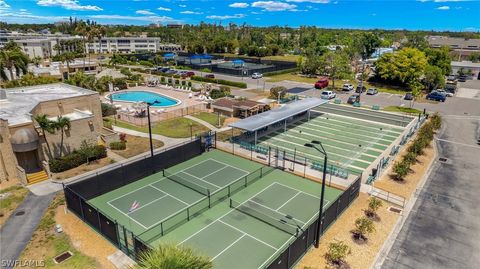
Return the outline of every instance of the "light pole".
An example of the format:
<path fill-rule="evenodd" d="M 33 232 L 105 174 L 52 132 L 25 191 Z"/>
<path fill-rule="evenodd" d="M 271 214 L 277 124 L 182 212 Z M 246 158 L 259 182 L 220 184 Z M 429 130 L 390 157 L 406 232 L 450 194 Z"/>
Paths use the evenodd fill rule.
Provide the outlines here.
<path fill-rule="evenodd" d="M 189 124 L 190 130 L 191 141 L 192 139 L 193 141 L 193 123 L 191 123 Z"/>
<path fill-rule="evenodd" d="M 150 110 L 150 106 L 151 106 L 156 103 L 159 103 L 156 99 L 153 103 L 149 102 L 145 102 L 147 106 L 147 116 L 148 122 L 149 138 L 150 150 L 151 156 L 152 158 L 154 154 L 153 151 L 153 147 L 152 134 L 151 125 Z"/>
<path fill-rule="evenodd" d="M 326 179 L 327 159 L 327 154 L 321 142 L 316 140 L 312 140 L 311 143 L 306 143 L 304 146 L 316 149 L 318 151 L 324 155 L 324 162 L 323 169 L 322 184 L 320 202 L 319 215 L 317 227 L 317 231 L 316 238 L 315 247 L 317 248 L 319 247 L 320 235 L 320 231 L 322 223 L 323 206 L 324 202 L 325 183 Z M 320 145 L 321 148 L 319 148 L 314 145 Z"/>

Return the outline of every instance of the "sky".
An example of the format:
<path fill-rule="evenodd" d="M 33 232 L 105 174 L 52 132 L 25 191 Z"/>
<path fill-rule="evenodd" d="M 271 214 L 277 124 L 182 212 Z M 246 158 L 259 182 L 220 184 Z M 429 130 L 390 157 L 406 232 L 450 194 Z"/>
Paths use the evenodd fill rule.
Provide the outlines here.
<path fill-rule="evenodd" d="M 471 31 L 480 32 L 480 0 L 265 0 L 261 1 L 179 0 L 0 0 L 0 21 L 12 23 L 46 23 L 67 20 L 70 16 L 85 19 L 94 20 L 102 24 L 122 24 L 143 25 L 153 23 L 167 24 L 172 23 L 197 24 L 201 21 L 226 25 L 231 22 L 238 24 L 245 23 L 256 26 L 270 26 L 274 25 L 295 27 L 306 25 L 328 28 L 344 28 L 367 29 L 377 28 L 386 29 Z"/>

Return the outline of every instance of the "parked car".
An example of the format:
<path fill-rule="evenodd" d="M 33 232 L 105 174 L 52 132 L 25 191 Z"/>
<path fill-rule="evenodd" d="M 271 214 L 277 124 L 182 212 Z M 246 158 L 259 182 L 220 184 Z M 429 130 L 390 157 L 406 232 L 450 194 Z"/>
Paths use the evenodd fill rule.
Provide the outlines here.
<path fill-rule="evenodd" d="M 319 80 L 318 80 L 314 85 L 315 88 L 320 89 L 326 88 L 328 86 L 328 82 L 329 83 L 327 78 L 323 78 Z"/>
<path fill-rule="evenodd" d="M 457 84 L 457 80 L 456 76 L 452 75 L 448 75 L 450 76 L 447 76 L 446 81 L 447 84 L 455 84 L 455 85 Z"/>
<path fill-rule="evenodd" d="M 426 96 L 426 99 L 431 100 L 442 102 L 445 102 L 446 98 L 446 94 L 441 92 L 433 91 Z"/>
<path fill-rule="evenodd" d="M 413 94 L 410 92 L 409 92 L 405 94 L 404 99 L 405 100 L 413 100 L 414 98 Z"/>
<path fill-rule="evenodd" d="M 455 86 L 457 85 L 451 84 L 446 84 L 445 87 L 445 91 L 447 94 L 448 97 L 450 93 L 450 96 L 454 96 L 456 92 L 457 87 Z"/>
<path fill-rule="evenodd" d="M 353 95 L 352 95 L 348 98 L 347 103 L 350 104 L 354 104 L 354 103 L 359 101 L 359 95 L 355 94 Z"/>
<path fill-rule="evenodd" d="M 366 91 L 366 87 L 364 86 L 357 86 L 355 92 L 358 93 L 362 93 Z"/>
<path fill-rule="evenodd" d="M 458 78 L 458 82 L 466 82 L 467 78 L 467 76 L 459 76 Z"/>
<path fill-rule="evenodd" d="M 177 73 L 177 70 L 171 69 L 168 70 L 163 73 L 168 74 L 172 74 L 172 75 Z"/>
<path fill-rule="evenodd" d="M 157 70 L 164 73 L 170 70 L 170 68 L 168 67 L 160 67 L 158 68 L 157 69 Z"/>
<path fill-rule="evenodd" d="M 258 79 L 263 77 L 263 74 L 256 72 L 252 74 L 251 77 L 253 79 Z"/>
<path fill-rule="evenodd" d="M 448 97 L 453 97 L 453 93 L 448 92 L 444 89 L 436 89 L 435 91 L 446 95 Z"/>
<path fill-rule="evenodd" d="M 351 84 L 343 84 L 342 89 L 342 91 L 350 91 L 354 90 L 354 86 Z"/>
<path fill-rule="evenodd" d="M 208 78 L 213 78 L 211 79 L 215 78 L 215 75 L 213 74 L 207 74 L 203 77 Z"/>
<path fill-rule="evenodd" d="M 366 93 L 368 95 L 374 95 L 378 94 L 378 90 L 375 88 L 369 88 Z"/>
<path fill-rule="evenodd" d="M 186 77 L 191 77 L 195 75 L 196 74 L 192 71 L 187 71 L 185 74 Z"/>
<path fill-rule="evenodd" d="M 336 97 L 336 93 L 335 93 L 332 91 L 329 90 L 325 90 L 321 92 L 321 98 L 324 99 L 332 99 Z"/>

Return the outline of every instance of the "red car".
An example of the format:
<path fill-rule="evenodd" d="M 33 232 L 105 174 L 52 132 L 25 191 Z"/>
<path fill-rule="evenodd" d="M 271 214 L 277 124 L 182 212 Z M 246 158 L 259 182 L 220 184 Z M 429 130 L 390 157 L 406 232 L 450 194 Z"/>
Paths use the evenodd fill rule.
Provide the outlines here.
<path fill-rule="evenodd" d="M 321 79 L 317 81 L 314 85 L 315 88 L 318 89 L 326 88 L 327 87 L 329 82 L 328 83 L 328 78 L 321 78 Z"/>
<path fill-rule="evenodd" d="M 213 74 L 207 74 L 203 77 L 208 78 L 214 79 L 215 77 L 215 75 Z"/>

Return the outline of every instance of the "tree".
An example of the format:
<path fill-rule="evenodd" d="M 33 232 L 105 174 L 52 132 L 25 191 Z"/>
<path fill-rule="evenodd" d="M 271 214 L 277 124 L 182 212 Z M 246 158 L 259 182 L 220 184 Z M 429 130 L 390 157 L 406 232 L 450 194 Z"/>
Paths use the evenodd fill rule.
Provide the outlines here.
<path fill-rule="evenodd" d="M 55 127 L 52 121 L 48 119 L 47 115 L 43 114 L 39 114 L 34 117 L 34 119 L 37 123 L 42 131 L 44 135 L 43 135 L 47 148 L 49 155 L 50 159 L 53 156 L 51 150 L 49 143 L 47 139 L 46 132 L 52 134 L 56 133 L 55 132 Z"/>
<path fill-rule="evenodd" d="M 408 174 L 410 168 L 408 163 L 401 161 L 403 162 L 395 162 L 395 164 L 393 166 L 394 179 L 398 181 L 403 181 L 405 176 Z"/>
<path fill-rule="evenodd" d="M 63 153 L 64 139 L 64 135 L 65 131 L 70 129 L 71 127 L 71 123 L 69 118 L 61 116 L 58 116 L 56 122 L 55 120 L 52 124 L 55 129 L 60 131 L 61 133 L 60 152 L 60 157 L 61 157 Z"/>
<path fill-rule="evenodd" d="M 373 221 L 368 218 L 364 217 L 362 217 L 355 220 L 355 228 L 353 232 L 355 239 L 365 241 L 367 240 L 367 236 L 375 231 L 375 227 Z"/>
<path fill-rule="evenodd" d="M 2 80 L 8 80 L 4 70 L 7 69 L 10 75 L 10 79 L 13 80 L 14 78 L 13 71 L 15 68 L 17 77 L 21 70 L 23 74 L 27 74 L 27 68 L 29 61 L 29 57 L 18 48 L 14 47 L 8 50 L 5 46 L 4 48 L 0 50 L 0 76 Z"/>
<path fill-rule="evenodd" d="M 442 77 L 451 73 L 451 58 L 449 48 L 444 46 L 445 47 L 443 47 L 439 49 L 431 49 L 429 48 L 424 50 L 428 61 L 429 65 L 437 67 L 441 70 Z"/>
<path fill-rule="evenodd" d="M 475 62 L 480 62 L 480 52 L 474 52 L 470 54 L 468 58 L 470 61 Z"/>
<path fill-rule="evenodd" d="M 335 241 L 337 242 L 333 242 L 329 243 L 327 252 L 325 255 L 327 261 L 335 266 L 340 267 L 344 264 L 346 263 L 345 260 L 346 256 L 350 254 L 351 253 L 351 249 L 345 242 L 341 241 Z"/>
<path fill-rule="evenodd" d="M 270 98 L 275 99 L 281 99 L 285 96 L 287 91 L 286 87 L 282 86 L 275 86 L 270 89 Z"/>
<path fill-rule="evenodd" d="M 375 63 L 375 67 L 376 75 L 387 82 L 394 83 L 401 83 L 408 86 L 411 89 L 417 85 L 424 73 L 427 63 L 427 59 L 424 53 L 414 48 L 405 48 L 395 53 L 388 53 L 381 56 Z"/>
<path fill-rule="evenodd" d="M 319 56 L 315 55 L 314 55 L 307 57 L 303 62 L 301 68 L 302 73 L 306 75 L 316 75 L 319 69 L 321 64 Z"/>
<path fill-rule="evenodd" d="M 363 32 L 353 40 L 353 46 L 356 53 L 357 54 L 364 60 L 369 58 L 381 44 L 381 42 L 380 38 L 376 34 L 369 32 Z"/>
<path fill-rule="evenodd" d="M 169 244 L 167 245 L 160 245 L 153 250 L 142 253 L 137 265 L 136 268 L 141 269 L 185 269 L 189 268 L 204 269 L 209 269 L 213 268 L 213 264 L 210 258 L 198 255 L 192 249 L 187 247 Z"/>
<path fill-rule="evenodd" d="M 65 52 L 59 55 L 58 56 L 61 62 L 62 62 L 66 63 L 67 67 L 67 80 L 69 77 L 70 71 L 69 64 L 75 60 L 75 54 L 72 52 Z"/>
<path fill-rule="evenodd" d="M 349 60 L 347 54 L 342 52 L 333 52 L 329 51 L 320 57 L 320 72 L 329 76 L 332 81 L 332 87 L 335 88 L 335 79 L 343 79 L 348 77 L 351 73 L 351 69 Z"/>
<path fill-rule="evenodd" d="M 377 215 L 377 211 L 383 204 L 381 200 L 373 196 L 369 199 L 368 207 L 365 211 L 367 217 L 372 218 L 376 217 Z"/>
<path fill-rule="evenodd" d="M 430 65 L 426 65 L 428 66 L 425 68 L 423 81 L 427 89 L 432 90 L 439 89 L 437 88 L 442 88 L 445 84 L 445 76 L 444 76 L 442 71 L 439 67 Z"/>
<path fill-rule="evenodd" d="M 408 40 L 404 45 L 404 47 L 417 48 L 415 49 L 423 50 L 428 47 L 428 43 L 426 39 L 424 34 L 414 32 L 408 36 L 407 39 Z"/>

